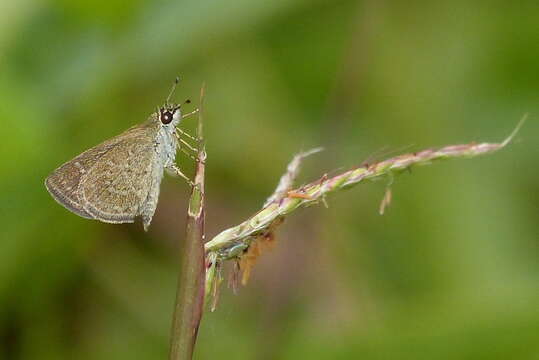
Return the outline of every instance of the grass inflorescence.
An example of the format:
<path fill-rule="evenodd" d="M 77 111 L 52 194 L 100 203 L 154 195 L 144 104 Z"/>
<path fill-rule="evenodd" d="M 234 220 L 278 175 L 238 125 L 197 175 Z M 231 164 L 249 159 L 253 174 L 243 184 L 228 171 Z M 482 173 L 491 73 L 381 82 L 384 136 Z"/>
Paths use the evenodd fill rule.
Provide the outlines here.
<path fill-rule="evenodd" d="M 309 206 L 326 201 L 327 195 L 352 187 L 367 180 L 375 180 L 385 177 L 392 177 L 415 166 L 428 165 L 439 160 L 463 158 L 471 158 L 495 152 L 503 148 L 510 143 L 524 122 L 526 115 L 519 123 L 510 136 L 500 143 L 473 143 L 447 146 L 436 149 L 428 149 L 417 152 L 404 154 L 381 161 L 360 166 L 330 177 L 324 175 L 317 180 L 292 190 L 294 180 L 297 175 L 301 161 L 308 155 L 321 150 L 317 149 L 296 155 L 290 163 L 274 193 L 268 199 L 261 210 L 240 224 L 222 231 L 205 244 L 206 262 L 206 300 L 214 299 L 212 307 L 215 308 L 215 300 L 221 280 L 221 265 L 225 260 L 236 260 L 236 268 L 243 273 L 242 283 L 246 283 L 255 260 L 267 244 L 273 243 L 275 228 L 290 214 L 300 208 Z M 391 191 L 389 187 L 381 206 L 380 213 L 388 205 L 391 198 Z"/>

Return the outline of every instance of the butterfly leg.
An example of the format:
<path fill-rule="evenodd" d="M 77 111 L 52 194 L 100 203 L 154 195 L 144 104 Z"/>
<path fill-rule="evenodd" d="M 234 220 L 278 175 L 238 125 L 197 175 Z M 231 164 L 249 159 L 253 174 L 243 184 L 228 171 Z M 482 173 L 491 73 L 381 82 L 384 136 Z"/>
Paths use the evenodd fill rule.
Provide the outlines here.
<path fill-rule="evenodd" d="M 180 129 L 181 128 L 176 128 L 176 132 L 181 136 L 185 136 L 186 137 L 193 141 L 197 142 L 200 140 L 195 137 Z"/>
<path fill-rule="evenodd" d="M 176 138 L 180 143 L 185 145 L 190 150 L 196 153 L 198 153 L 198 150 L 193 146 L 183 139 L 182 140 L 182 136 L 185 136 L 193 140 L 193 141 L 197 141 L 195 138 L 179 129 L 180 128 L 176 128 L 176 130 L 174 133 L 174 134 Z"/>
<path fill-rule="evenodd" d="M 178 146 L 181 151 L 187 156 L 191 159 L 196 162 L 200 162 L 201 161 L 200 158 L 197 157 L 187 151 L 182 147 Z M 202 163 L 204 163 L 205 165 L 205 163 L 202 159 Z"/>
<path fill-rule="evenodd" d="M 180 138 L 178 140 L 186 147 L 190 150 L 195 153 L 198 153 L 198 149 L 195 148 L 184 140 Z"/>
<path fill-rule="evenodd" d="M 196 114 L 200 111 L 199 110 L 198 108 L 196 109 L 191 112 L 184 115 L 182 115 L 182 119 Z"/>
<path fill-rule="evenodd" d="M 196 162 L 197 160 L 198 162 L 198 158 L 196 157 L 192 154 L 185 150 L 184 148 L 180 147 L 178 148 L 187 156 L 192 160 Z"/>
<path fill-rule="evenodd" d="M 194 184 L 189 177 L 186 176 L 179 168 L 175 163 L 172 163 L 168 168 L 170 171 L 184 179 L 189 185 L 194 186 Z"/>
<path fill-rule="evenodd" d="M 181 134 L 177 133 L 179 132 L 174 132 L 176 137 L 179 142 L 178 144 L 178 148 L 185 154 L 189 157 L 196 162 L 200 160 L 192 154 L 185 150 L 185 147 L 194 153 L 198 153 L 198 150 L 181 138 Z M 191 138 L 194 139 L 194 138 L 178 129 L 183 135 L 186 135 Z M 184 146 L 181 145 L 183 144 Z"/>

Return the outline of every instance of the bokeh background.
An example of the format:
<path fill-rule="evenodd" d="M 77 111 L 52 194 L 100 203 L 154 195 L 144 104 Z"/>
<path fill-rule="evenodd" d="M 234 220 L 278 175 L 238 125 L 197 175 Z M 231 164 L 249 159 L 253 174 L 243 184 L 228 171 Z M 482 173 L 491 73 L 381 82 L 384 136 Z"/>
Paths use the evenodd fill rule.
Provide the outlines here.
<path fill-rule="evenodd" d="M 291 216 L 279 230 L 277 247 L 260 259 L 249 284 L 236 295 L 224 286 L 218 311 L 204 315 L 195 358 L 205 359 L 539 359 L 539 125 L 539 3 L 535 1 L 344 1 L 290 0 L 260 1 L 68 1 L 4 0 L 0 2 L 0 300 L 0 359 L 165 359 L 185 221 L 188 187 L 178 179 L 168 178 L 163 182 L 159 206 L 148 234 L 140 224 L 110 225 L 79 218 L 52 201 L 42 182 L 51 170 L 84 150 L 145 119 L 163 101 L 176 74 L 183 77 L 175 97 L 178 102 L 191 98 L 195 108 L 201 83 L 206 82 L 207 188 L 207 226 L 208 238 L 254 213 L 273 189 L 291 156 L 300 150 L 323 145 L 326 151 L 307 160 L 300 182 L 310 181 L 329 171 L 345 169 L 387 152 L 475 141 L 499 141 L 509 134 L 525 111 L 532 114 L 513 146 L 489 157 L 440 163 L 399 176 L 393 186 L 394 202 L 383 217 L 377 213 L 387 182 L 364 184 L 331 198 L 328 207 L 309 208 Z M 181 167 L 192 174 L 192 162 L 180 156 Z M 194 120 L 185 120 L 185 129 L 193 129 Z"/>

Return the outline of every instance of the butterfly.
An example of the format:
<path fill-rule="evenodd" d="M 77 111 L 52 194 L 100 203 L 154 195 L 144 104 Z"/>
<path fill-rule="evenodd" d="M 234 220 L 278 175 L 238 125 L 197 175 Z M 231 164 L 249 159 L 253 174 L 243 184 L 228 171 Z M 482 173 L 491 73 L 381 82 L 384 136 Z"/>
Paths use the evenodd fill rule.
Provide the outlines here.
<path fill-rule="evenodd" d="M 194 150 L 187 142 L 180 138 L 180 134 L 186 134 L 177 127 L 182 119 L 196 112 L 182 116 L 180 105 L 168 103 L 179 79 L 178 77 L 164 104 L 148 117 L 146 121 L 130 128 L 121 134 L 87 150 L 54 170 L 45 180 L 45 186 L 54 199 L 68 210 L 84 218 L 93 219 L 108 223 L 133 223 L 138 216 L 142 219 L 143 227 L 147 231 L 157 207 L 161 181 L 165 170 L 181 177 L 191 184 L 191 180 L 176 165 L 176 155 L 181 143 Z"/>

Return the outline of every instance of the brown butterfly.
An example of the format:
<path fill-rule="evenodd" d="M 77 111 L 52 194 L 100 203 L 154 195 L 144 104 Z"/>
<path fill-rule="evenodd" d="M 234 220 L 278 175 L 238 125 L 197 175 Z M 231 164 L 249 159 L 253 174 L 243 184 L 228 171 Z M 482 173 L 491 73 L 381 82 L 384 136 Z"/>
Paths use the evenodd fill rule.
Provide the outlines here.
<path fill-rule="evenodd" d="M 181 130 L 176 128 L 182 118 L 179 104 L 169 104 L 169 99 L 173 92 L 178 81 L 177 79 L 164 105 L 150 115 L 146 121 L 129 129 L 121 134 L 89 149 L 56 169 L 45 179 L 45 186 L 56 201 L 72 212 L 84 218 L 94 219 L 109 223 L 131 223 L 140 215 L 145 230 L 147 230 L 156 209 L 162 177 L 165 169 L 182 177 L 191 182 L 180 170 L 175 163 L 176 153 L 180 143 L 189 145 L 179 137 Z"/>

